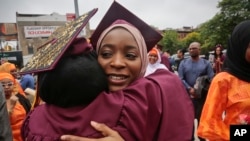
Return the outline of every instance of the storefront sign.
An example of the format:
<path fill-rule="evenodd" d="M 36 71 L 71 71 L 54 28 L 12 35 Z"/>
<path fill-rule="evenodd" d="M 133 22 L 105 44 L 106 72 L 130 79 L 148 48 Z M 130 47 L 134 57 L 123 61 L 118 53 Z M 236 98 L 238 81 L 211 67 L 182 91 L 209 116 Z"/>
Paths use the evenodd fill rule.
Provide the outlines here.
<path fill-rule="evenodd" d="M 58 26 L 24 26 L 24 28 L 25 38 L 29 38 L 42 37 L 48 37 L 54 32 L 57 27 L 60 27 Z"/>

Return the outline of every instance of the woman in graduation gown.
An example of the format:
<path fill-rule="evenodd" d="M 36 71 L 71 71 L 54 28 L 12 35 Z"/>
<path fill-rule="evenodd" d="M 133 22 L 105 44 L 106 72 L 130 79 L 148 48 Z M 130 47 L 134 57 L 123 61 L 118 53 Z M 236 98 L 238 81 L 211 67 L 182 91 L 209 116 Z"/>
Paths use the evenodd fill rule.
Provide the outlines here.
<path fill-rule="evenodd" d="M 114 131 L 110 130 L 116 135 L 104 133 L 105 137 L 99 140 L 118 140 L 122 138 L 129 141 L 133 140 L 144 141 L 190 141 L 192 136 L 194 113 L 192 103 L 180 79 L 173 73 L 165 69 L 158 69 L 152 74 L 146 77 L 143 77 L 145 73 L 148 61 L 147 56 L 147 50 L 150 50 L 157 42 L 149 42 L 157 37 L 158 33 L 154 34 L 156 32 L 149 26 L 145 27 L 145 22 L 138 22 L 138 18 L 131 18 L 128 11 L 115 2 L 114 2 L 110 9 L 104 17 L 100 24 L 91 38 L 91 42 L 96 49 L 98 56 L 98 60 L 108 77 L 110 93 L 105 92 L 98 96 L 91 104 L 101 105 L 101 110 L 90 114 L 89 121 L 96 121 L 100 123 L 104 123 Z M 66 135 L 61 137 L 62 140 L 85 140 L 87 139 L 74 136 Z M 106 21 L 111 17 L 115 17 L 116 19 L 114 23 Z M 120 17 L 119 13 L 122 13 L 130 16 L 124 17 Z M 118 13 L 118 16 L 107 16 L 111 14 Z"/>
<path fill-rule="evenodd" d="M 110 92 L 103 92 L 96 97 L 90 104 L 79 110 L 79 108 L 66 112 L 62 109 L 54 110 L 56 108 L 50 108 L 42 110 L 35 108 L 31 115 L 28 116 L 23 128 L 24 134 L 28 139 L 38 141 L 46 139 L 49 141 L 54 138 L 57 139 L 61 132 L 74 135 L 95 138 L 103 137 L 103 135 L 95 130 L 90 125 L 90 121 L 96 121 L 105 124 L 120 134 L 123 139 L 130 141 L 163 141 L 167 140 L 176 141 L 189 141 L 191 137 L 193 125 L 193 106 L 179 78 L 171 72 L 165 69 L 161 69 L 157 70 L 152 74 L 147 77 L 143 77 L 146 69 L 147 59 L 146 45 L 143 39 L 138 30 L 123 20 L 121 25 L 119 20 L 118 24 L 114 24 L 106 31 L 109 33 L 103 35 L 100 39 L 100 45 L 97 49 L 99 56 L 98 60 L 108 77 Z M 50 133 L 49 137 L 42 137 L 36 133 L 41 131 L 46 124 L 46 133 Z M 131 43 L 120 44 L 118 43 L 126 40 L 128 35 L 132 39 L 137 39 Z M 117 41 L 111 43 L 114 36 L 119 37 Z M 121 55 L 122 50 L 126 50 L 125 54 Z M 57 129 L 48 128 L 52 125 Z M 59 123 L 58 119 L 62 119 L 61 117 L 65 117 Z M 124 60 L 118 56 L 125 56 Z M 81 128 L 74 128 L 81 124 Z M 116 52 L 112 56 L 110 52 Z M 118 36 L 123 34 L 127 35 L 125 36 Z M 120 46 L 118 49 L 114 46 Z M 110 36 L 112 40 L 108 39 Z"/>
<path fill-rule="evenodd" d="M 173 73 L 165 69 L 161 69 L 157 70 L 151 75 L 144 77 L 148 61 L 147 56 L 147 49 L 149 50 L 161 39 L 161 35 L 136 17 L 130 13 L 116 2 L 114 1 L 109 11 L 91 38 L 91 43 L 96 49 L 98 56 L 98 61 L 105 72 L 107 76 L 109 88 L 109 92 L 104 91 L 97 96 L 92 102 L 77 112 L 72 110 L 65 113 L 59 110 L 51 114 L 50 110 L 41 111 L 48 113 L 46 118 L 42 118 L 38 115 L 42 112 L 35 112 L 36 119 L 31 116 L 27 118 L 29 125 L 29 129 L 33 132 L 40 132 L 42 126 L 47 125 L 46 133 L 51 133 L 50 140 L 53 135 L 57 140 L 60 135 L 62 140 L 87 140 L 83 137 L 94 138 L 100 138 L 104 140 L 110 140 L 145 141 L 190 141 L 192 136 L 194 113 L 192 103 L 180 79 Z M 108 126 L 109 132 L 98 132 L 89 124 L 91 123 L 96 127 L 91 121 L 95 121 L 99 123 L 103 123 Z M 49 138 L 43 138 L 35 134 L 28 134 L 29 138 L 38 141 L 47 139 L 49 141 Z M 120 13 L 128 14 L 131 18 L 120 17 Z M 114 19 L 110 20 L 110 13 L 115 14 Z M 58 117 L 64 117 L 62 122 L 57 121 Z M 71 135 L 61 136 L 60 132 Z M 49 123 L 53 123 L 53 128 L 49 127 Z M 25 123 L 23 129 L 28 128 Z M 138 28 L 143 26 L 145 30 Z M 80 124 L 82 128 L 74 128 L 79 126 Z"/>

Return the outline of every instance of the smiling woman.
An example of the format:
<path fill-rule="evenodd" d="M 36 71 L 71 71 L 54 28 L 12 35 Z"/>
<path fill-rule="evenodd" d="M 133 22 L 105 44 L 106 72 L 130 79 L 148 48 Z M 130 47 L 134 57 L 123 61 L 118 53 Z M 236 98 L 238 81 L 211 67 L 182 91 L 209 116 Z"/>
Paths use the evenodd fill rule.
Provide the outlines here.
<path fill-rule="evenodd" d="M 95 47 L 98 54 L 98 61 L 108 77 L 109 90 L 112 92 L 103 92 L 91 105 L 99 100 L 98 107 L 102 107 L 102 116 L 91 117 L 90 119 L 107 125 L 111 128 L 108 133 L 102 132 L 105 136 L 99 140 L 108 140 L 149 141 L 155 140 L 160 141 L 164 141 L 168 140 L 175 141 L 187 141 L 191 140 L 193 125 L 193 120 L 194 116 L 192 103 L 186 92 L 182 83 L 178 77 L 173 73 L 165 69 L 157 69 L 150 75 L 144 77 L 148 62 L 147 53 L 147 49 L 150 50 L 161 38 L 160 34 L 153 29 L 115 1 L 91 37 L 91 44 Z M 60 139 L 69 141 L 84 140 L 84 138 L 66 135 Z M 110 104 L 103 105 L 105 102 Z M 109 128 L 105 125 L 105 129 Z M 101 131 L 99 127 L 97 131 Z M 95 109 L 100 109 L 96 107 Z"/>
<path fill-rule="evenodd" d="M 161 69 L 157 70 L 151 75 L 144 77 L 148 61 L 147 54 L 147 49 L 150 50 L 162 37 L 158 32 L 141 20 L 115 1 L 114 1 L 107 13 L 91 37 L 90 41 L 95 49 L 98 56 L 90 62 L 79 58 L 77 63 L 72 59 L 77 59 L 79 54 L 86 55 L 90 52 L 70 54 L 71 50 L 73 52 L 84 47 L 83 43 L 88 47 L 84 48 L 89 51 L 94 51 L 85 40 L 79 40 L 76 34 L 65 41 L 65 46 L 57 46 L 60 51 L 63 47 L 66 51 L 59 54 L 51 46 L 44 48 L 51 49 L 55 53 L 50 55 L 54 58 L 59 56 L 59 60 L 53 60 L 52 65 L 55 61 L 59 61 L 49 70 L 43 71 L 34 69 L 40 73 L 40 77 L 38 77 L 38 93 L 46 103 L 38 106 L 28 116 L 22 129 L 24 139 L 35 141 L 76 140 L 80 141 L 82 138 L 77 136 L 82 136 L 94 138 L 99 138 L 110 141 L 114 140 L 141 141 L 150 141 L 154 140 L 161 141 L 169 140 L 174 141 L 189 141 L 191 137 L 193 125 L 193 106 L 179 78 L 174 74 L 165 69 Z M 105 129 L 109 129 L 110 132 L 100 132 L 100 127 L 96 130 L 90 125 L 96 125 L 96 121 L 107 125 Z M 102 88 L 99 94 L 96 92 L 97 88 L 101 86 L 100 77 L 109 82 L 102 83 L 105 87 L 108 83 L 108 90 Z M 58 31 L 58 36 L 69 37 L 63 33 L 70 28 L 64 27 L 67 29 Z M 84 69 L 95 65 L 100 65 L 100 68 L 95 71 L 92 69 Z M 91 101 L 86 102 L 84 96 L 91 96 Z M 66 65 L 62 60 L 66 58 L 71 58 Z M 40 57 L 35 56 L 31 61 L 40 60 L 41 54 Z M 84 22 L 79 22 L 79 27 L 84 27 Z M 62 134 L 71 134 L 76 136 L 62 136 Z M 35 71 L 32 66 L 27 65 L 29 69 Z M 60 66 L 64 66 L 68 71 L 62 70 Z M 91 93 L 87 90 L 93 90 L 97 93 Z M 90 82 L 93 82 L 94 86 L 89 86 Z M 86 75 L 89 79 L 82 77 L 81 76 Z M 72 63 L 75 67 L 72 71 Z M 80 28 L 73 33 L 80 31 Z M 68 105 L 69 100 L 71 104 Z"/>
<path fill-rule="evenodd" d="M 137 33 L 131 28 L 129 28 L 129 32 L 127 28 L 114 28 L 107 33 L 102 35 L 99 40 L 103 42 L 98 43 L 99 46 L 97 47 L 98 55 L 98 60 L 102 67 L 105 71 L 108 76 L 109 85 L 109 89 L 110 91 L 114 91 L 122 89 L 126 87 L 132 82 L 139 76 L 141 75 L 140 71 L 142 67 L 142 61 L 140 57 L 139 49 L 137 45 L 137 43 L 133 36 L 129 33 L 132 32 Z M 122 69 L 124 68 L 128 67 L 127 68 L 129 69 Z"/>
<path fill-rule="evenodd" d="M 159 52 L 157 48 L 153 48 L 149 51 L 148 55 L 148 59 L 149 61 L 145 74 L 145 76 L 147 76 L 153 73 L 157 70 L 159 69 L 163 69 L 168 70 L 166 66 L 163 64 L 161 64 L 161 57 Z"/>
<path fill-rule="evenodd" d="M 149 63 L 152 64 L 157 63 L 155 62 L 159 59 L 158 58 L 160 58 L 160 56 L 158 57 L 159 53 L 157 49 L 155 48 L 153 48 L 153 49 L 149 51 L 148 55 Z"/>

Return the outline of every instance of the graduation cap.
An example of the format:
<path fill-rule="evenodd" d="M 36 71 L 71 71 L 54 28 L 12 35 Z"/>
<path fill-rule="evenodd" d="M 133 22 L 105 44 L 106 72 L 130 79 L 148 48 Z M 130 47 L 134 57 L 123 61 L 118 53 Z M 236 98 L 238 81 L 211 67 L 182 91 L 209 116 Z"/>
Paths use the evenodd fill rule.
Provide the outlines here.
<path fill-rule="evenodd" d="M 84 14 L 73 21 L 70 22 L 65 24 L 65 25 L 58 28 L 52 33 L 45 44 L 38 48 L 38 50 L 32 57 L 26 65 L 22 68 L 20 72 L 21 74 L 30 73 L 36 73 L 51 70 L 54 68 L 60 59 L 65 53 L 66 49 L 67 51 L 73 42 L 74 43 L 77 37 L 81 31 L 85 26 L 93 15 L 97 12 L 97 8 L 94 9 Z M 79 40 L 78 43 L 76 44 L 79 44 Z"/>
<path fill-rule="evenodd" d="M 90 39 L 91 43 L 95 49 L 98 40 L 103 31 L 107 28 L 113 23 L 117 20 L 124 20 L 136 27 L 141 33 L 143 36 L 147 46 L 147 49 L 148 51 L 156 45 L 158 41 L 162 38 L 162 35 L 150 26 L 140 19 L 135 15 L 129 11 L 124 7 L 115 1 L 114 1 L 109 9 L 104 16 L 100 23 L 97 27 L 95 31 L 92 35 Z"/>

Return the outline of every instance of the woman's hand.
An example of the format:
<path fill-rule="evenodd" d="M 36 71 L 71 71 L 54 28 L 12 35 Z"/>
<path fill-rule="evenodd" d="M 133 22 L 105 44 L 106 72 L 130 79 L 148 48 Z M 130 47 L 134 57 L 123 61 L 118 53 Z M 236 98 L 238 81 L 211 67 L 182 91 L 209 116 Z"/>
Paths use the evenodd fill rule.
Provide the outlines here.
<path fill-rule="evenodd" d="M 11 115 L 11 113 L 12 113 L 17 101 L 18 101 L 18 97 L 14 95 L 13 94 L 10 98 L 10 99 L 7 100 L 7 106 L 8 114 Z"/>
<path fill-rule="evenodd" d="M 10 106 L 14 107 L 17 101 L 18 101 L 18 97 L 14 95 L 13 94 L 10 98 Z"/>
<path fill-rule="evenodd" d="M 216 59 L 216 62 L 221 63 L 222 63 L 221 58 L 220 57 Z"/>
<path fill-rule="evenodd" d="M 91 121 L 91 126 L 96 129 L 96 130 L 101 132 L 105 137 L 97 139 L 94 139 L 82 137 L 70 135 L 65 135 L 61 136 L 61 140 L 64 141 L 124 141 L 122 137 L 120 136 L 118 132 L 113 130 L 104 124 L 95 122 L 93 121 Z"/>
<path fill-rule="evenodd" d="M 191 87 L 189 90 L 189 93 L 193 96 L 195 96 L 195 89 Z"/>
<path fill-rule="evenodd" d="M 196 98 L 198 96 L 195 91 L 195 88 L 190 88 L 189 91 L 190 95 L 194 98 Z"/>

